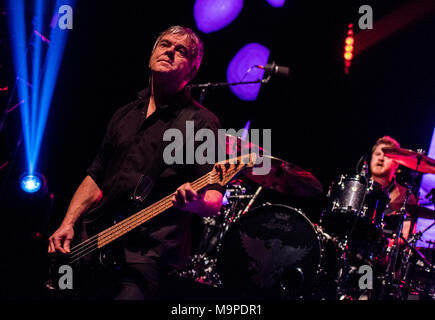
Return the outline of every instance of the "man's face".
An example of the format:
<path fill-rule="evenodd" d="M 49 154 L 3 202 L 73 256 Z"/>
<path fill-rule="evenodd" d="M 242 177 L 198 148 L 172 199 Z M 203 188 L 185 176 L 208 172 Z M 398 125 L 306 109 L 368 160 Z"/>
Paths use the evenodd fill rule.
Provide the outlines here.
<path fill-rule="evenodd" d="M 188 35 L 168 34 L 162 37 L 157 44 L 150 58 L 149 66 L 154 73 L 174 81 L 180 82 L 184 81 L 188 82 L 191 80 L 192 70 L 192 66 L 190 61 L 191 57 L 189 42 L 187 36 Z"/>
<path fill-rule="evenodd" d="M 382 148 L 389 146 L 381 143 L 375 149 L 372 154 L 370 165 L 370 169 L 373 176 L 378 177 L 387 177 L 391 178 L 393 176 L 399 165 L 399 164 L 394 161 L 390 158 L 384 155 Z"/>

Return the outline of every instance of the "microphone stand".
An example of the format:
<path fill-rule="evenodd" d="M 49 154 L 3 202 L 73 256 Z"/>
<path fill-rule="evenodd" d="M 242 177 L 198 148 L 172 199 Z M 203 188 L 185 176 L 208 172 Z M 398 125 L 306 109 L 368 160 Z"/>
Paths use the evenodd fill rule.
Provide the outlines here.
<path fill-rule="evenodd" d="M 268 75 L 268 77 L 263 79 L 258 79 L 254 81 L 235 82 L 231 83 L 225 82 L 212 83 L 196 84 L 188 85 L 187 87 L 191 89 L 192 88 L 197 88 L 201 89 L 200 95 L 200 99 L 199 103 L 202 104 L 205 98 L 206 91 L 211 88 L 214 88 L 224 86 L 231 86 L 240 85 L 253 84 L 260 83 L 262 84 L 269 83 L 271 79 L 271 75 Z"/>

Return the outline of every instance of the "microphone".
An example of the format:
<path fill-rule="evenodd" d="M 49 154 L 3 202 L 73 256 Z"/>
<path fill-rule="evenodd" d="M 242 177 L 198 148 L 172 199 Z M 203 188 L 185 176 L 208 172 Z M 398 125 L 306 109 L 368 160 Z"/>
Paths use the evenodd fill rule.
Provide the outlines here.
<path fill-rule="evenodd" d="M 368 176 L 368 167 L 367 158 L 368 157 L 364 156 L 364 161 L 363 163 L 361 175 L 364 176 Z"/>
<path fill-rule="evenodd" d="M 363 164 L 361 169 L 359 173 L 361 176 L 366 177 L 368 176 L 368 157 L 367 155 L 363 155 L 358 162 L 356 171 L 358 172 L 358 168 L 362 160 L 363 160 Z"/>
<path fill-rule="evenodd" d="M 257 68 L 264 69 L 266 74 L 271 75 L 284 77 L 288 77 L 289 75 L 289 67 L 275 65 L 277 64 L 273 61 L 272 63 L 269 63 L 264 66 L 258 65 Z"/>

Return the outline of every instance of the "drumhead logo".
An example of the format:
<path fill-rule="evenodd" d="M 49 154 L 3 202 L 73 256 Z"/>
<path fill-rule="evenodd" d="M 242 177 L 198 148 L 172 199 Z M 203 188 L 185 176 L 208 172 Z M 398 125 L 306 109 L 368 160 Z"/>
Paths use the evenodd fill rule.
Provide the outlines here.
<path fill-rule="evenodd" d="M 242 157 L 251 153 L 256 153 L 256 159 L 255 166 L 252 170 L 254 175 L 265 175 L 269 174 L 271 167 L 271 129 L 262 129 L 262 147 L 260 147 L 260 129 L 252 129 L 248 132 L 244 129 L 237 130 L 233 129 L 218 129 L 218 137 L 216 137 L 214 131 L 208 128 L 201 128 L 195 132 L 194 125 L 194 121 L 186 121 L 185 136 L 184 138 L 182 131 L 176 128 L 172 128 L 165 131 L 163 137 L 163 141 L 170 142 L 165 148 L 163 152 L 163 160 L 167 165 L 180 164 L 214 164 L 218 162 L 234 159 L 238 156 L 242 155 Z"/>

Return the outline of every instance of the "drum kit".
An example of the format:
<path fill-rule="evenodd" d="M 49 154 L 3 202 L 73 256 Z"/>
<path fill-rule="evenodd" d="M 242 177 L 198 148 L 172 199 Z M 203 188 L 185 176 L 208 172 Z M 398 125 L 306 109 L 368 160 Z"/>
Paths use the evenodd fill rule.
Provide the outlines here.
<path fill-rule="evenodd" d="M 262 191 L 268 189 L 288 196 L 308 199 L 323 194 L 322 184 L 312 174 L 288 162 L 269 155 L 256 145 L 263 157 L 270 157 L 271 169 L 268 175 L 256 175 L 251 171 L 245 171 L 226 186 L 224 200 L 220 216 L 203 218 L 204 231 L 197 251 L 186 268 L 179 273 L 180 277 L 225 290 L 240 298 L 299 300 L 378 300 L 435 299 L 435 270 L 432 249 L 415 247 L 417 242 L 435 223 L 420 232 L 412 233 L 405 239 L 402 235 L 402 226 L 406 218 L 418 218 L 435 219 L 435 211 L 408 203 L 412 188 L 408 186 L 404 204 L 396 213 L 399 222 L 394 230 L 385 230 L 384 212 L 389 202 L 388 192 L 368 177 L 366 163 L 358 174 L 340 176 L 332 182 L 326 196 L 328 205 L 323 211 L 318 222 L 312 222 L 302 210 L 286 205 L 266 202 L 253 205 Z M 403 149 L 383 148 L 384 154 L 397 162 L 419 173 L 435 173 L 435 161 L 419 152 Z M 234 144 L 239 152 L 245 148 L 251 148 L 252 144 L 235 137 L 227 136 L 227 154 L 234 155 Z"/>

